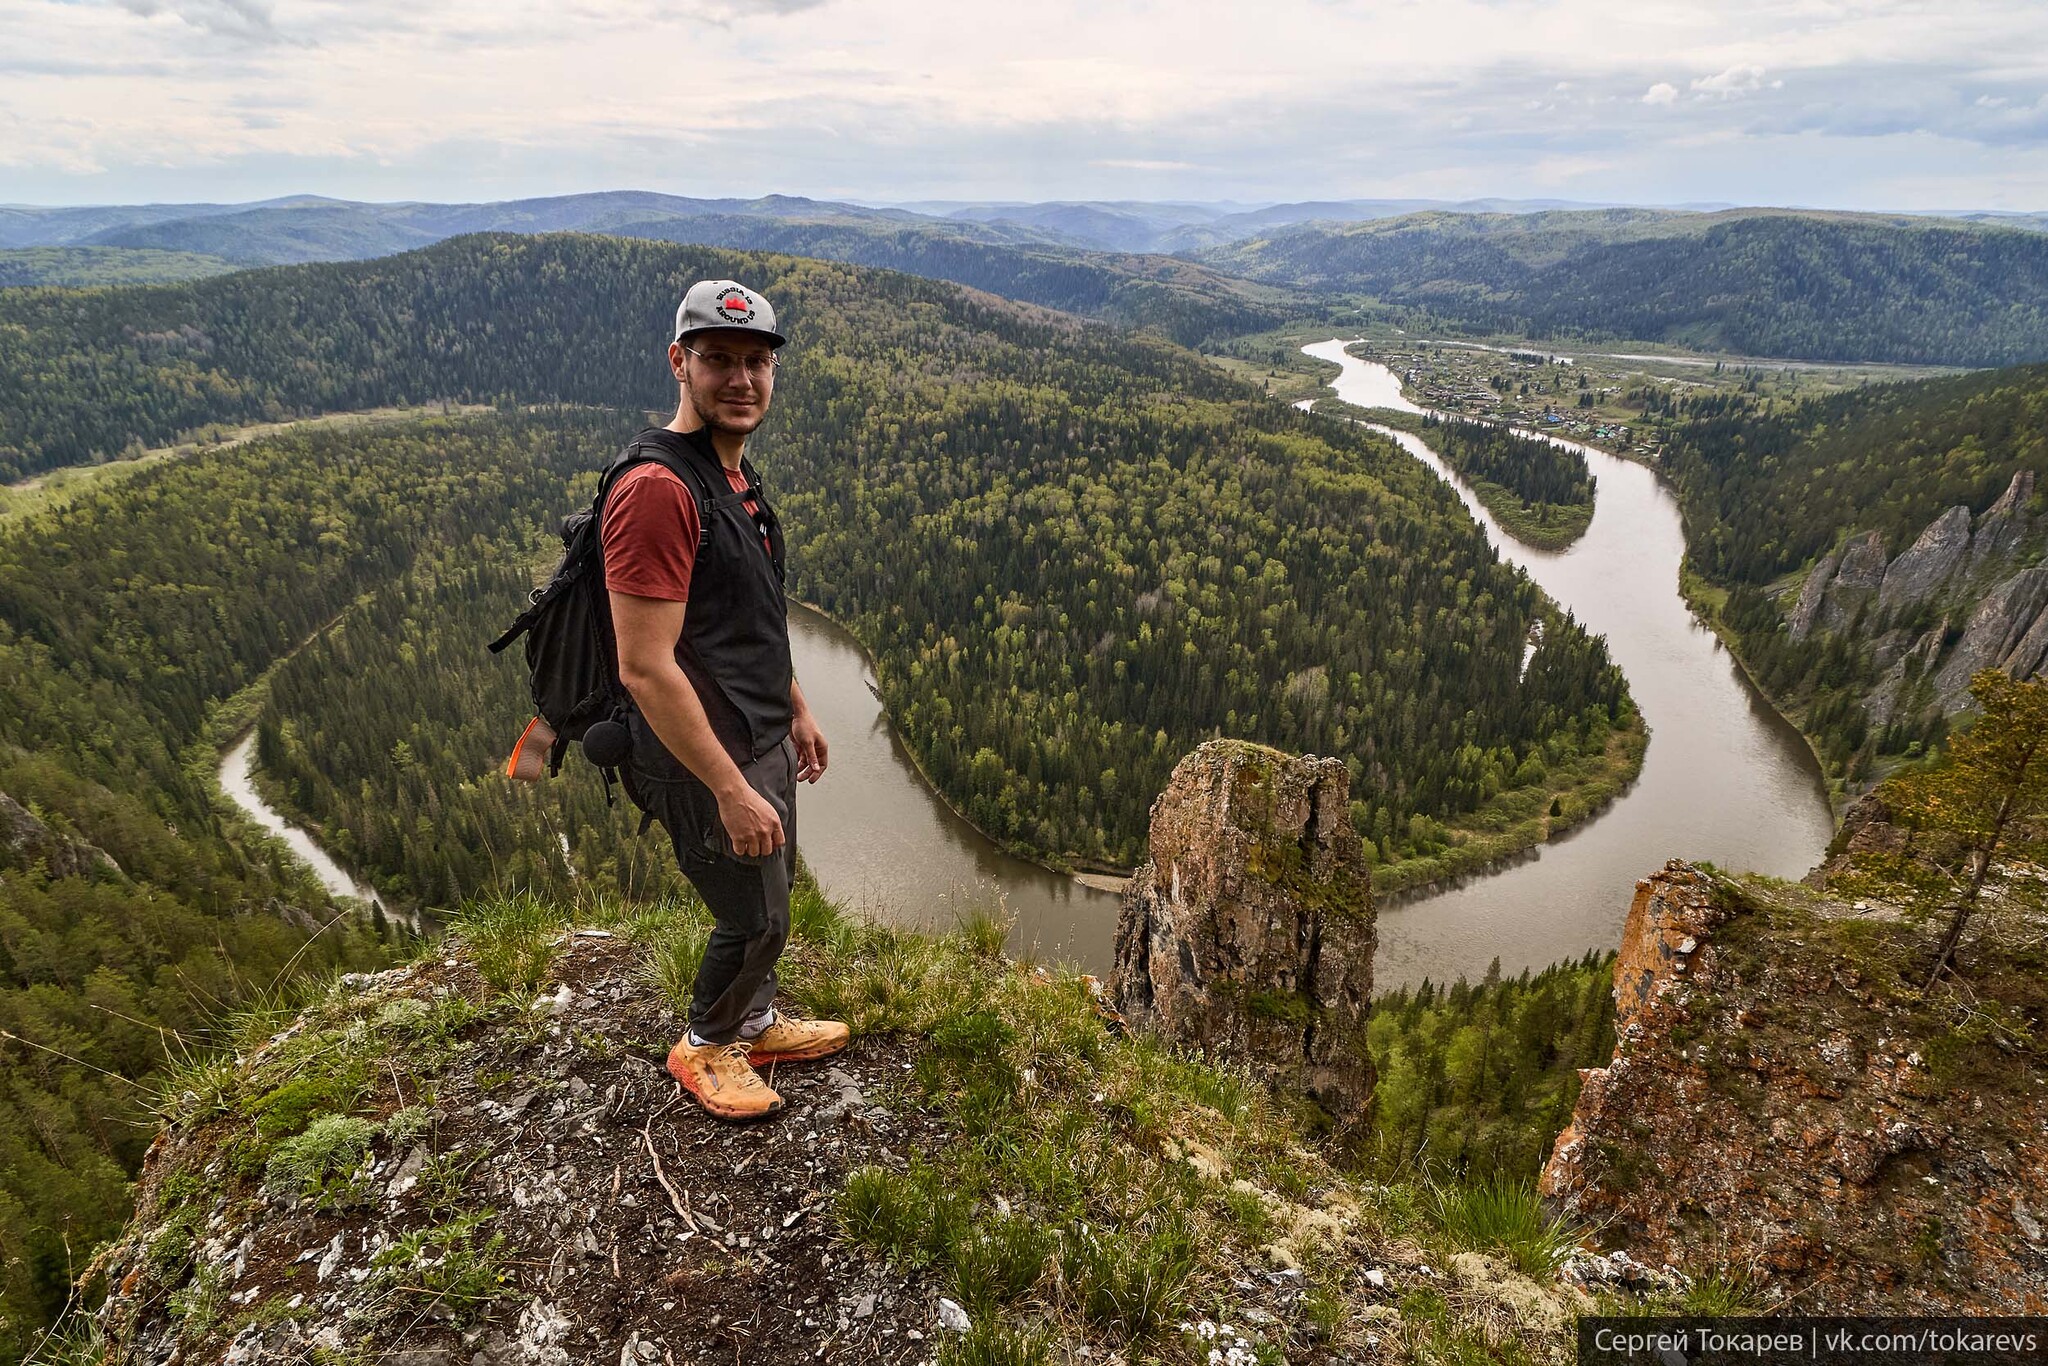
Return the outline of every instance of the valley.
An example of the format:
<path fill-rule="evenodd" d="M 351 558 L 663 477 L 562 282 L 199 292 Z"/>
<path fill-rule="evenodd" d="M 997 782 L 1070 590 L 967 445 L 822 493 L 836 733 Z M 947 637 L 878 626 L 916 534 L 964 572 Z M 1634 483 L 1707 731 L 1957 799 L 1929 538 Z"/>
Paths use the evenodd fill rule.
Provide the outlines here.
<path fill-rule="evenodd" d="M 1839 800 L 1943 742 L 1970 661 L 2029 664 L 2039 555 L 2039 374 L 1798 363 L 1415 335 L 1382 318 L 1347 345 L 1321 319 L 1336 304 L 1187 263 L 1049 243 L 998 225 L 938 229 L 881 216 L 858 228 L 858 251 L 934 272 L 934 239 L 1024 302 L 884 268 L 658 241 L 573 234 L 471 234 L 400 254 L 118 289 L 0 290 L 0 571 L 0 789 L 27 819 L 0 865 L 0 1047 L 32 1125 L 0 1121 L 7 1311 L 26 1324 L 54 1315 L 71 1280 L 60 1227 L 97 1242 L 119 1225 L 144 1123 L 127 1095 L 93 1090 L 102 1071 L 144 1087 L 289 1002 L 294 975 L 378 967 L 415 949 L 405 924 L 580 907 L 610 923 L 696 914 L 671 857 L 580 760 L 540 789 L 509 786 L 497 772 L 530 707 L 517 666 L 481 652 L 554 558 L 553 526 L 588 498 L 598 462 L 670 398 L 650 344 L 681 281 L 732 274 L 772 290 L 792 332 L 784 392 L 756 450 L 791 535 L 798 663 L 836 745 L 833 775 L 803 801 L 812 926 L 842 953 L 900 964 L 949 927 L 1033 961 L 1108 970 L 1122 875 L 1146 864 L 1149 814 L 1185 754 L 1221 737 L 1339 759 L 1349 790 L 1340 825 L 1381 901 L 1372 988 L 1392 1004 L 1375 1053 L 1393 1078 L 1384 1161 L 1465 1164 L 1502 1152 L 1526 1175 L 1606 1045 L 1602 967 L 1637 878 L 1671 854 L 1792 878 L 1822 856 Z M 1543 1076 L 1530 1097 L 1452 1094 L 1476 1021 L 1537 1009 L 1557 1042 L 1542 1064 L 1504 1054 L 1489 1076 Z M 783 213 L 780 243 L 822 255 L 846 223 Z M 1749 683 L 1730 650 L 1807 734 L 1796 733 Z M 708 214 L 689 231 L 760 235 Z M 388 918 L 343 910 L 372 887 Z"/>

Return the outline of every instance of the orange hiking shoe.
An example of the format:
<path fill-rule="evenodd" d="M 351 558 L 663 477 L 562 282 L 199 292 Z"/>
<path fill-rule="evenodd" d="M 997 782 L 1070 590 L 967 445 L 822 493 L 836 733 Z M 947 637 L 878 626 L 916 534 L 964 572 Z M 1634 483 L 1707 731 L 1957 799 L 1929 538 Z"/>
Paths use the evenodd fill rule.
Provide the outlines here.
<path fill-rule="evenodd" d="M 702 1108 L 717 1119 L 737 1121 L 764 1119 L 784 1109 L 785 1100 L 761 1079 L 749 1062 L 750 1043 L 742 1040 L 727 1044 L 692 1045 L 687 1033 L 673 1046 L 667 1061 L 668 1072 L 692 1095 Z"/>
<path fill-rule="evenodd" d="M 778 1010 L 773 1021 L 751 1041 L 751 1059 L 758 1064 L 802 1062 L 822 1058 L 840 1052 L 849 1041 L 849 1027 L 838 1021 L 808 1021 L 793 1019 Z"/>

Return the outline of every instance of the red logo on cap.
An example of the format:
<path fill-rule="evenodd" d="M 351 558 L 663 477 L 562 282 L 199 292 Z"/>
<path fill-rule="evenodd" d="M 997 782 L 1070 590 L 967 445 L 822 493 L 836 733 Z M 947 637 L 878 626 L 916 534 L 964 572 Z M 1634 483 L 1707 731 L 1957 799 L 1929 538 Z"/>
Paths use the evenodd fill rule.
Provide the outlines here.
<path fill-rule="evenodd" d="M 721 315 L 731 321 L 744 323 L 753 321 L 754 311 L 750 300 L 742 293 L 734 290 L 721 297 L 716 307 Z"/>

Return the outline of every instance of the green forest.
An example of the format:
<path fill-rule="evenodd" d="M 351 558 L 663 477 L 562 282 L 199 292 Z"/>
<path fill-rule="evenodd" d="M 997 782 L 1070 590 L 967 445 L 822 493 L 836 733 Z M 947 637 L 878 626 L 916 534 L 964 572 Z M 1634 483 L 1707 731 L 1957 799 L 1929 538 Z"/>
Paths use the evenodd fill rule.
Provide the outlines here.
<path fill-rule="evenodd" d="M 1473 1177 L 1533 1181 L 1577 1103 L 1580 1069 L 1607 1066 L 1614 1054 L 1614 954 L 1608 951 L 1503 980 L 1497 959 L 1480 983 L 1422 984 L 1375 998 L 1367 1041 L 1376 1071 L 1371 1157 L 1391 1178 L 1417 1170 L 1437 1181 Z"/>
<path fill-rule="evenodd" d="M 1429 413 L 1420 423 L 1427 442 L 1448 464 L 1466 478 L 1490 513 L 1518 540 L 1541 549 L 1560 550 L 1577 540 L 1590 524 L 1595 508 L 1595 482 L 1582 453 L 1551 441 L 1519 433 L 1500 423 L 1446 420 Z"/>
<path fill-rule="evenodd" d="M 1438 855 L 1454 843 L 1443 823 L 1607 749 L 1611 729 L 1635 719 L 1602 645 L 1562 619 L 1519 681 L 1519 648 L 1542 607 L 1529 581 L 1498 561 L 1444 486 L 1386 444 L 1259 400 L 1190 353 L 1145 339 L 1053 320 L 936 282 L 792 258 L 758 258 L 594 237 L 469 237 L 389 260 L 247 272 L 182 287 L 0 297 L 22 308 L 33 349 L 61 378 L 20 397 L 0 374 L 0 412 L 24 468 L 93 458 L 204 423 L 444 396 L 628 406 L 669 402 L 659 351 L 669 299 L 699 275 L 742 274 L 778 299 L 795 343 L 759 451 L 793 528 L 795 589 L 850 625 L 877 656 L 894 720 L 940 787 L 997 839 L 1038 855 L 1135 862 L 1148 804 L 1181 752 L 1217 731 L 1348 759 L 1362 827 L 1383 861 Z M 61 421 L 64 395 L 94 421 Z"/>
<path fill-rule="evenodd" d="M 1367 298 L 1480 333 L 1545 338 L 1635 339 L 1752 356 L 1984 366 L 2008 365 L 2048 356 L 2048 234 L 1952 221 L 1764 210 L 1693 213 L 1618 209 L 1514 214 L 1421 213 L 1360 223 L 1309 225 L 1196 253 L 1219 269 L 1278 284 Z"/>
<path fill-rule="evenodd" d="M 175 282 L 225 273 L 236 268 L 224 259 L 204 254 L 158 250 L 76 246 L 70 247 L 33 247 L 0 250 L 0 288 L 36 286 L 76 287 Z"/>
<path fill-rule="evenodd" d="M 379 445 L 354 445 L 338 433 L 281 439 L 156 467 L 5 530 L 0 544 L 0 788 L 58 835 L 105 852 L 83 874 L 55 875 L 48 855 L 0 871 L 0 1068 L 9 1101 L 0 1114 L 0 1360 L 61 1302 L 72 1270 L 127 1217 L 126 1180 L 150 1140 L 150 1093 L 135 1084 L 187 1050 L 204 1050 L 228 1013 L 277 999 L 287 975 L 382 961 L 383 948 L 354 921 L 335 922 L 327 899 L 283 850 L 239 834 L 212 787 L 217 748 L 231 719 L 223 705 L 295 645 L 408 568 L 420 546 L 458 544 L 474 526 L 537 518 L 557 505 L 571 466 L 583 463 L 585 442 L 521 431 L 496 437 L 497 449 L 451 425 L 425 423 Z"/>

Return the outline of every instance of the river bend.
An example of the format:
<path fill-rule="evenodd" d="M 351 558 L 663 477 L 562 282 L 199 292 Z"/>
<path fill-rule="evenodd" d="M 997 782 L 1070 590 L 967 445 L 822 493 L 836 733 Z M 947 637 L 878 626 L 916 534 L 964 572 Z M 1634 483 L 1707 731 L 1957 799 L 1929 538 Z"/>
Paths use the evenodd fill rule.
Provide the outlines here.
<path fill-rule="evenodd" d="M 1638 782 L 1605 812 L 1505 869 L 1380 909 L 1377 988 L 1482 974 L 1496 955 L 1508 974 L 1616 945 L 1635 882 L 1671 858 L 1705 859 L 1732 869 L 1796 878 L 1818 861 L 1834 829 L 1821 771 L 1800 735 L 1759 696 L 1714 633 L 1698 622 L 1677 592 L 1684 537 L 1677 500 L 1650 469 L 1593 448 L 1549 437 L 1583 453 L 1597 482 L 1595 515 L 1585 535 L 1561 553 L 1530 549 L 1503 532 L 1472 492 L 1418 436 L 1374 426 L 1449 481 L 1505 559 L 1521 568 L 1588 629 L 1604 636 L 1652 733 Z M 1340 340 L 1304 346 L 1305 353 L 1341 368 L 1331 388 L 1346 403 L 1420 413 L 1385 366 L 1351 357 Z"/>

